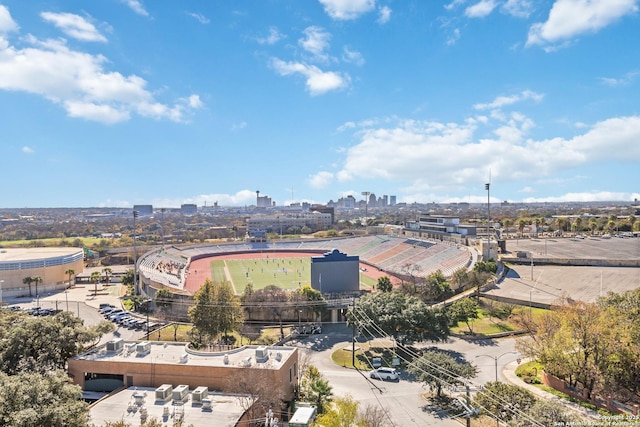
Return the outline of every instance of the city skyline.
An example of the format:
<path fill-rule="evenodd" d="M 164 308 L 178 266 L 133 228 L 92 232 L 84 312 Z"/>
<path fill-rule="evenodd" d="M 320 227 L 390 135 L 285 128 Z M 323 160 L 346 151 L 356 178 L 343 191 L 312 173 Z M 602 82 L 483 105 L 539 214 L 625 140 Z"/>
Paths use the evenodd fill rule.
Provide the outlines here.
<path fill-rule="evenodd" d="M 3 135 L 1 179 L 5 183 L 0 208 L 43 207 L 130 207 L 145 204 L 170 208 L 184 204 L 232 206 L 255 205 L 257 189 L 280 206 L 303 202 L 323 204 L 351 195 L 360 200 L 363 192 L 397 196 L 397 203 L 487 203 L 486 183 L 491 182 L 491 203 L 633 201 L 639 198 L 640 130 L 640 49 L 639 0 L 542 0 L 457 0 L 415 3 L 380 0 L 249 1 L 241 3 L 194 1 L 186 5 L 169 1 L 107 0 L 88 4 L 74 0 L 39 2 L 0 0 L 0 101 Z"/>

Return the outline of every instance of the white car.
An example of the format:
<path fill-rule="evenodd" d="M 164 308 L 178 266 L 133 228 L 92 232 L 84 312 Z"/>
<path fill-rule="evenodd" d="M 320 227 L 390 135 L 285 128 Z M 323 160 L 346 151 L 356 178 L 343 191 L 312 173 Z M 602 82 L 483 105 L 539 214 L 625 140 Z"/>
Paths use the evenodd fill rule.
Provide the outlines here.
<path fill-rule="evenodd" d="M 371 378 L 382 380 L 386 380 L 395 381 L 400 380 L 397 371 L 393 368 L 384 367 L 380 367 L 369 372 Z"/>

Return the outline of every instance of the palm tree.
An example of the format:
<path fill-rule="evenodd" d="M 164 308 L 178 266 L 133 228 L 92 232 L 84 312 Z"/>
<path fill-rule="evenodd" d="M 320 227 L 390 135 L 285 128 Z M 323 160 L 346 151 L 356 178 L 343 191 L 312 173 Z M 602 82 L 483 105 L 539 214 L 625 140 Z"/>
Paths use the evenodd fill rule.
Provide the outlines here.
<path fill-rule="evenodd" d="M 577 233 L 580 233 L 582 230 L 582 219 L 581 217 L 577 217 L 575 220 L 575 228 Z"/>
<path fill-rule="evenodd" d="M 106 267 L 102 269 L 102 273 L 104 274 L 106 278 L 105 279 L 107 285 L 109 285 L 110 276 L 112 273 L 112 269 L 108 267 Z"/>
<path fill-rule="evenodd" d="M 31 285 L 33 282 L 33 278 L 30 276 L 23 278 L 23 284 L 27 284 L 29 287 L 29 294 L 30 298 L 32 296 Z"/>
<path fill-rule="evenodd" d="M 598 228 L 598 224 L 596 218 L 592 217 L 589 221 L 589 227 L 591 230 L 591 234 L 594 235 L 597 228 Z"/>
<path fill-rule="evenodd" d="M 523 232 L 526 225 L 526 221 L 524 219 L 520 219 L 518 222 L 518 228 L 521 237 L 523 236 Z"/>
<path fill-rule="evenodd" d="M 68 283 L 68 287 L 69 289 L 72 285 L 71 284 L 71 277 L 75 275 L 75 270 L 71 269 L 69 269 L 64 272 L 64 273 L 68 275 L 69 278 Z"/>
<path fill-rule="evenodd" d="M 35 276 L 31 278 L 33 279 L 31 280 L 35 283 L 35 287 L 36 299 L 38 296 L 38 284 L 43 282 L 43 280 L 41 276 Z"/>
<path fill-rule="evenodd" d="M 631 230 L 633 233 L 634 229 L 634 225 L 636 221 L 636 217 L 634 215 L 630 215 L 628 218 L 629 222 L 631 226 Z"/>
<path fill-rule="evenodd" d="M 90 278 L 91 281 L 94 282 L 94 295 L 97 295 L 97 284 L 100 280 L 102 276 L 100 272 L 99 271 L 95 271 L 91 273 Z"/>

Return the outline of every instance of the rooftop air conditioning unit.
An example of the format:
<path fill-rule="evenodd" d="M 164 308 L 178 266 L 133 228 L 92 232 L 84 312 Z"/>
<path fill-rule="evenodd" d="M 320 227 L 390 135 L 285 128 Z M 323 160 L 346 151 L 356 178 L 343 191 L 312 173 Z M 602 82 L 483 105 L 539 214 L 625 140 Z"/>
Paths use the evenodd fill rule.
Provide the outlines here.
<path fill-rule="evenodd" d="M 155 393 L 155 399 L 158 401 L 163 401 L 170 400 L 172 396 L 173 387 L 169 384 L 164 384 L 156 388 Z"/>
<path fill-rule="evenodd" d="M 181 402 L 188 398 L 189 389 L 188 385 L 181 384 L 183 385 L 179 385 L 174 388 L 172 393 L 172 397 L 175 402 Z"/>
<path fill-rule="evenodd" d="M 147 341 L 139 343 L 136 346 L 136 351 L 137 355 L 144 355 L 150 352 L 151 348 L 151 343 Z"/>
<path fill-rule="evenodd" d="M 242 359 L 242 366 L 245 367 L 250 367 L 252 364 L 252 360 L 251 356 L 249 356 Z"/>
<path fill-rule="evenodd" d="M 195 403 L 202 403 L 203 399 L 208 397 L 208 387 L 204 386 L 200 386 L 193 390 L 192 395 L 192 402 Z"/>
<path fill-rule="evenodd" d="M 261 363 L 266 361 L 269 357 L 267 349 L 265 346 L 261 346 L 257 348 L 256 347 L 255 354 L 256 362 Z"/>
<path fill-rule="evenodd" d="M 106 343 L 106 347 L 107 351 L 112 352 L 114 352 L 122 350 L 124 346 L 124 340 L 121 338 L 116 338 Z"/>

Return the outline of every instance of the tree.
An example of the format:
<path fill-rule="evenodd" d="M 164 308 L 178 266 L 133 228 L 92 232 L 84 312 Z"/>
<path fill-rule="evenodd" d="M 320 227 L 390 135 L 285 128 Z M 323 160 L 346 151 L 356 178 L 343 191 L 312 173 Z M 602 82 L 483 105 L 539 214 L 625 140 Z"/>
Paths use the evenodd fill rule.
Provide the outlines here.
<path fill-rule="evenodd" d="M 188 308 L 188 315 L 198 336 L 198 342 L 206 341 L 211 342 L 214 338 L 220 332 L 216 325 L 215 318 L 215 309 L 213 299 L 213 291 L 214 283 L 208 278 L 202 287 L 194 294 L 194 305 Z"/>
<path fill-rule="evenodd" d="M 13 375 L 23 371 L 30 371 L 43 373 L 56 369 L 64 369 L 69 358 L 78 354 L 97 342 L 103 334 L 115 330 L 111 322 L 104 321 L 88 328 L 83 325 L 83 321 L 68 312 L 61 312 L 54 316 L 38 317 L 25 316 L 17 322 L 11 316 L 2 316 L 0 323 L 2 330 L 0 337 L 3 343 L 0 349 L 0 371 Z"/>
<path fill-rule="evenodd" d="M 393 286 L 388 276 L 383 276 L 378 279 L 377 284 L 377 289 L 381 292 L 390 292 L 393 290 Z"/>
<path fill-rule="evenodd" d="M 68 281 L 68 288 L 72 287 L 71 279 L 75 274 L 75 270 L 71 269 L 69 269 L 65 271 L 64 274 L 67 274 L 69 278 Z"/>
<path fill-rule="evenodd" d="M 30 276 L 23 278 L 23 284 L 24 284 L 28 285 L 29 289 L 29 295 L 31 298 L 32 294 L 31 285 L 33 282 L 33 278 Z"/>
<path fill-rule="evenodd" d="M 90 282 L 91 280 L 94 284 L 94 295 L 97 295 L 98 290 L 97 289 L 97 284 L 100 280 L 102 276 L 100 272 L 96 271 L 95 271 L 91 273 L 90 278 Z"/>
<path fill-rule="evenodd" d="M 420 358 L 413 360 L 407 370 L 416 376 L 419 380 L 436 389 L 436 393 L 439 398 L 442 394 L 442 388 L 448 385 L 459 385 L 463 384 L 462 379 L 472 379 L 477 373 L 477 367 L 469 362 L 459 362 L 449 354 L 443 351 L 437 350 L 425 350 Z"/>
<path fill-rule="evenodd" d="M 32 280 L 35 285 L 35 289 L 36 297 L 37 298 L 39 294 L 38 291 L 38 284 L 43 282 L 43 278 L 40 276 L 34 276 L 33 275 Z"/>
<path fill-rule="evenodd" d="M 110 282 L 111 273 L 112 275 L 112 270 L 110 267 L 106 267 L 102 269 L 102 272 L 105 276 L 105 281 L 108 286 Z"/>
<path fill-rule="evenodd" d="M 479 311 L 479 304 L 474 298 L 462 298 L 453 303 L 449 308 L 450 317 L 452 321 L 459 322 L 463 322 L 467 325 L 470 334 L 473 334 L 473 330 L 472 326 L 474 320 L 479 318 L 478 309 Z"/>
<path fill-rule="evenodd" d="M 449 334 L 448 320 L 445 313 L 441 310 L 428 308 L 421 300 L 414 296 L 407 295 L 401 292 L 395 291 L 388 293 L 374 293 L 361 297 L 357 305 L 350 308 L 347 317 L 349 325 L 355 325 L 361 333 L 368 335 L 376 335 L 385 334 L 390 335 L 397 339 L 402 335 L 411 340 L 416 339 L 430 339 L 436 341 L 445 339 Z"/>
<path fill-rule="evenodd" d="M 628 336 L 623 325 L 617 325 L 617 317 L 601 309 L 595 304 L 578 301 L 568 303 L 532 321 L 532 340 L 520 339 L 516 345 L 524 355 L 536 359 L 544 365 L 546 371 L 566 381 L 573 387 L 580 385 L 586 389 L 589 399 L 595 390 L 603 385 L 603 373 L 606 369 L 608 360 L 617 359 L 615 351 L 617 347 L 616 343 L 622 341 Z"/>
<path fill-rule="evenodd" d="M 571 425 L 572 421 L 576 425 L 581 424 L 577 418 L 573 416 L 570 412 L 566 410 L 564 405 L 556 401 L 544 399 L 536 399 L 533 405 L 528 409 L 526 417 L 520 417 L 515 422 L 514 427 L 527 427 L 531 425 L 531 418 L 539 424 L 546 427 L 552 427 L 562 425 Z"/>
<path fill-rule="evenodd" d="M 502 421 L 508 422 L 515 420 L 528 421 L 531 426 L 532 420 L 531 416 L 526 415 L 536 402 L 535 396 L 527 390 L 519 386 L 498 382 L 487 382 L 484 387 L 483 390 L 477 393 L 474 399 L 475 406 L 482 408 L 482 411 L 493 417 L 496 417 Z"/>
<path fill-rule="evenodd" d="M 227 332 L 235 329 L 242 321 L 242 311 L 240 306 L 240 302 L 235 295 L 232 285 L 228 282 L 224 282 L 216 284 L 207 279 L 203 285 L 194 297 L 196 303 L 189 310 L 188 315 L 201 337 L 206 337 L 209 342 L 215 339 L 220 333 L 224 333 L 226 338 Z"/>
<path fill-rule="evenodd" d="M 82 392 L 79 386 L 71 384 L 65 370 L 57 370 L 42 374 L 31 372 L 23 372 L 10 376 L 0 372 L 0 425 L 16 427 L 51 426 L 85 427 L 89 425 L 87 403 L 82 401 Z"/>
<path fill-rule="evenodd" d="M 344 397 L 335 398 L 329 407 L 325 411 L 325 412 L 316 418 L 316 424 L 326 427 L 363 427 L 366 425 L 359 419 L 358 412 L 359 403 L 350 396 L 348 395 Z"/>
<path fill-rule="evenodd" d="M 121 280 L 122 285 L 125 286 L 130 287 L 134 285 L 134 273 L 133 269 L 130 269 L 126 271 Z"/>
<path fill-rule="evenodd" d="M 309 365 L 306 370 L 301 380 L 300 393 L 302 399 L 315 404 L 319 415 L 325 412 L 326 405 L 332 400 L 333 391 L 327 380 L 325 380 L 319 370 L 313 365 Z"/>
<path fill-rule="evenodd" d="M 282 289 L 274 285 L 269 285 L 264 288 L 254 291 L 250 294 L 245 293 L 243 302 L 245 310 L 250 314 L 252 310 L 264 310 L 266 314 L 272 316 L 279 324 L 281 337 L 284 337 L 283 323 L 283 318 L 287 312 L 292 310 L 296 307 L 290 303 L 290 299 L 288 293 Z"/>

